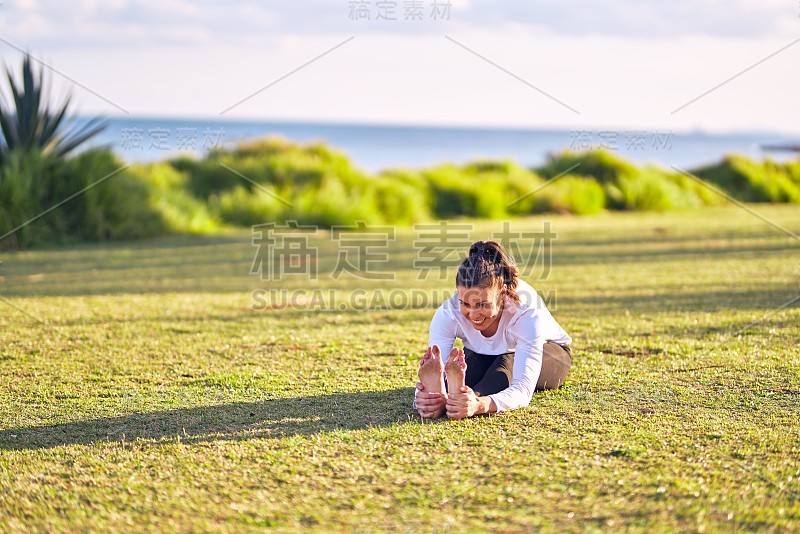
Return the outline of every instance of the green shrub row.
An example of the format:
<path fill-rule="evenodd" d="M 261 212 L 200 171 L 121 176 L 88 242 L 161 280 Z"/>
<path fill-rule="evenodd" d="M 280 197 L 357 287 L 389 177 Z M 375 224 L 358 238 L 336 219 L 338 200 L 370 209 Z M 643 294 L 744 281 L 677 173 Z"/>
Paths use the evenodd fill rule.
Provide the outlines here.
<path fill-rule="evenodd" d="M 35 154 L 15 154 L 0 165 L 0 235 L 4 234 L 79 191 L 85 191 L 0 242 L 0 249 L 47 242 L 140 238 L 168 233 L 212 233 L 225 226 L 244 226 L 289 220 L 324 226 L 349 225 L 361 220 L 374 224 L 409 225 L 418 222 L 462 216 L 495 219 L 547 212 L 587 215 L 606 210 L 680 210 L 727 202 L 715 189 L 744 202 L 800 202 L 800 162 L 753 161 L 741 156 L 730 156 L 715 165 L 693 170 L 691 176 L 653 166 L 637 166 L 607 151 L 567 152 L 551 155 L 540 168 L 527 169 L 509 161 L 474 162 L 465 165 L 445 164 L 423 169 L 391 169 L 372 176 L 357 169 L 345 155 L 322 144 L 299 145 L 280 139 L 271 138 L 242 144 L 231 150 L 214 150 L 202 159 L 180 158 L 162 162 L 126 167 L 107 149 L 92 149 L 57 164 Z"/>
<path fill-rule="evenodd" d="M 178 159 L 170 164 L 189 175 L 190 190 L 207 201 L 213 214 L 226 224 L 247 225 L 270 221 L 292 220 L 319 225 L 352 224 L 357 220 L 405 225 L 421 221 L 461 216 L 494 219 L 549 212 L 585 215 L 607 210 L 677 211 L 727 202 L 714 188 L 743 201 L 800 202 L 798 187 L 800 162 L 778 163 L 768 160 L 757 162 L 738 156 L 728 157 L 716 166 L 700 169 L 689 175 L 651 165 L 637 166 L 607 151 L 565 152 L 551 155 L 541 167 L 529 170 L 509 161 L 480 161 L 463 165 L 447 164 L 421 169 L 392 169 L 370 176 L 356 169 L 345 155 L 322 144 L 299 145 L 280 139 L 266 139 L 240 145 L 231 151 L 215 151 L 202 160 Z"/>
<path fill-rule="evenodd" d="M 188 189 L 186 176 L 168 164 L 162 163 L 140 166 L 126 166 L 109 150 L 93 149 L 64 160 L 51 159 L 36 152 L 25 154 L 16 152 L 0 165 L 0 236 L 5 236 L 0 242 L 0 250 L 15 249 L 44 244 L 143 238 L 171 233 L 212 232 L 219 228 L 219 222 L 211 214 L 205 202 L 192 195 Z"/>

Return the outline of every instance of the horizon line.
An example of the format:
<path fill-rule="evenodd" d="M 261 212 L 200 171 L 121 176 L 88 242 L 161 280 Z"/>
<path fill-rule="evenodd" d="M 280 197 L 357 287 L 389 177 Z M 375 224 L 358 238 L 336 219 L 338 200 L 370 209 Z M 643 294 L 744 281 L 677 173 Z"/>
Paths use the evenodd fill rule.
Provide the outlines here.
<path fill-rule="evenodd" d="M 172 121 L 256 124 L 374 128 L 495 131 L 532 132 L 633 132 L 642 131 L 671 133 L 677 135 L 731 136 L 740 135 L 776 135 L 800 137 L 800 131 L 792 132 L 778 128 L 770 130 L 755 128 L 730 129 L 716 130 L 702 127 L 688 128 L 676 128 L 627 126 L 623 127 L 608 126 L 579 128 L 554 125 L 519 125 L 497 124 L 418 123 L 408 122 L 310 119 L 270 118 L 237 118 L 213 116 L 195 116 L 136 114 L 125 115 L 115 114 L 110 115 L 77 113 L 73 116 L 80 120 L 87 120 L 98 117 L 106 120 L 127 121 Z"/>

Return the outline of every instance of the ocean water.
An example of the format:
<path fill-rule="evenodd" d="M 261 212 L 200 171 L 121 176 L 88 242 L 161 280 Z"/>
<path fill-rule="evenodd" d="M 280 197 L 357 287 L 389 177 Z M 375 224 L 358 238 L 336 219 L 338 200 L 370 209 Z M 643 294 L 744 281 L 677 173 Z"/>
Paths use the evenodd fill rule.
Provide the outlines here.
<path fill-rule="evenodd" d="M 297 142 L 322 141 L 346 153 L 359 168 L 369 172 L 398 167 L 420 168 L 446 162 L 462 163 L 479 159 L 512 159 L 525 166 L 535 166 L 544 162 L 548 154 L 568 149 L 605 148 L 630 161 L 691 169 L 720 160 L 725 154 L 738 153 L 759 159 L 767 156 L 781 160 L 797 157 L 794 153 L 764 151 L 763 145 L 798 143 L 800 136 L 765 133 L 711 134 L 701 133 L 676 133 L 666 130 L 567 130 L 476 128 L 276 122 L 151 118 L 109 118 L 106 130 L 92 141 L 93 145 L 109 145 L 127 162 L 157 161 L 181 154 L 200 157 L 210 148 L 217 146 L 230 147 L 243 140 L 269 136 L 281 136 Z"/>

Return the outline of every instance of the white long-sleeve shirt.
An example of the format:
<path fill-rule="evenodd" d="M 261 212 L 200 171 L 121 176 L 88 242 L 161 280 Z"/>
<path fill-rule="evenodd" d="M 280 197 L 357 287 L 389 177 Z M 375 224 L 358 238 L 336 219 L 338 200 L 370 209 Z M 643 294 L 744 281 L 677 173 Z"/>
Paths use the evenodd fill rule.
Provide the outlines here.
<path fill-rule="evenodd" d="M 457 293 L 442 303 L 435 313 L 430 326 L 429 346 L 439 345 L 445 364 L 456 338 L 460 338 L 465 347 L 479 354 L 494 355 L 515 352 L 511 383 L 508 388 L 490 396 L 495 403 L 499 412 L 529 405 L 541 371 L 543 345 L 549 341 L 568 346 L 573 341 L 551 315 L 538 293 L 526 282 L 519 280 L 517 290 L 520 300 L 519 305 L 506 297 L 505 306 L 496 333 L 488 337 L 483 336 L 461 312 Z"/>

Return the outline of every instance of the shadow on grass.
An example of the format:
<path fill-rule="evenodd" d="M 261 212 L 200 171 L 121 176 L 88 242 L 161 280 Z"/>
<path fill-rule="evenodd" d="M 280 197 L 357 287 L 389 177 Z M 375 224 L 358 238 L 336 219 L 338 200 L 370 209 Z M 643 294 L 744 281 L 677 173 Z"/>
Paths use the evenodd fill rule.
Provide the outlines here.
<path fill-rule="evenodd" d="M 752 311 L 754 320 L 779 307 L 800 294 L 800 290 L 795 283 L 782 285 L 764 283 L 748 289 L 720 289 L 675 291 L 669 292 L 663 288 L 654 289 L 651 293 L 638 295 L 621 292 L 602 295 L 582 295 L 556 290 L 548 303 L 548 308 L 552 311 L 557 311 L 559 306 L 566 308 L 571 307 L 582 307 L 602 309 L 604 313 L 615 313 L 626 310 L 641 313 L 667 313 L 703 311 L 707 312 L 734 311 Z M 800 303 L 794 303 L 786 308 L 797 308 Z"/>
<path fill-rule="evenodd" d="M 88 445 L 93 443 L 144 440 L 192 443 L 226 440 L 269 439 L 300 435 L 307 435 L 340 429 L 351 430 L 386 426 L 420 419 L 410 405 L 414 388 L 399 388 L 393 390 L 335 394 L 177 409 L 77 421 L 44 427 L 31 426 L 0 430 L 0 450 L 30 450 L 51 448 L 66 445 Z"/>
<path fill-rule="evenodd" d="M 210 293 L 251 292 L 264 282 L 250 273 L 257 253 L 250 234 L 242 233 L 229 236 L 174 236 L 141 241 L 106 244 L 85 244 L 55 249 L 1 255 L 5 261 L 0 270 L 0 288 L 3 297 L 11 297 L 186 293 Z M 777 232 L 767 231 L 762 233 L 741 234 L 734 232 L 722 234 L 714 232 L 699 236 L 663 235 L 628 237 L 603 237 L 596 240 L 580 239 L 563 241 L 564 247 L 553 246 L 550 260 L 554 269 L 564 265 L 614 266 L 613 269 L 664 264 L 673 270 L 682 268 L 691 277 L 694 260 L 708 261 L 729 256 L 742 259 L 796 252 L 796 243 L 753 242 L 758 239 L 774 238 Z M 325 239 L 314 242 L 314 250 L 319 249 L 314 259 L 320 274 L 332 273 L 339 261 L 339 250 Z M 413 249 L 410 242 L 402 242 L 398 255 L 380 267 L 388 272 L 402 273 L 413 271 Z M 739 240 L 719 246 L 708 245 L 706 241 L 725 238 Z M 643 249 L 632 248 L 638 244 L 645 245 Z M 337 283 L 336 287 L 347 289 L 345 285 Z"/>

